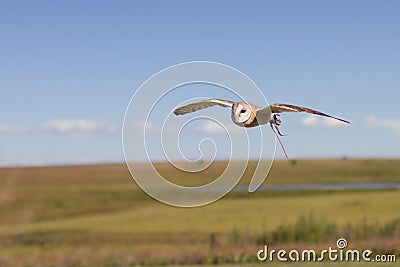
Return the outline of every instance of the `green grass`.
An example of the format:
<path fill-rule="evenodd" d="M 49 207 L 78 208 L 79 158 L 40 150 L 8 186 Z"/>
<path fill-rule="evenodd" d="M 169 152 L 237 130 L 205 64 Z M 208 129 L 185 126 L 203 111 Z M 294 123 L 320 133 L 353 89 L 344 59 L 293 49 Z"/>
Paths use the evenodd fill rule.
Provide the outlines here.
<path fill-rule="evenodd" d="M 133 181 L 125 165 L 101 165 L 95 166 L 46 167 L 42 168 L 0 168 L 0 266 L 123 266 L 135 264 L 163 264 L 244 262 L 255 260 L 255 253 L 263 242 L 286 248 L 311 246 L 317 248 L 335 245 L 336 239 L 347 233 L 351 246 L 371 247 L 377 251 L 399 253 L 400 241 L 398 230 L 400 190 L 306 191 L 268 191 L 249 193 L 232 192 L 222 199 L 204 207 L 187 209 L 171 207 L 155 201 L 140 190 Z M 339 183 L 348 182 L 387 182 L 400 181 L 400 160 L 298 160 L 295 165 L 289 161 L 276 161 L 265 184 Z M 226 164 L 218 162 L 205 172 L 191 177 L 186 173 L 172 170 L 168 164 L 158 164 L 159 171 L 168 175 L 170 180 L 183 185 L 205 184 L 221 172 Z M 255 163 L 251 163 L 241 183 L 247 185 Z M 333 264 L 327 266 L 343 266 Z"/>
<path fill-rule="evenodd" d="M 375 265 L 374 263 L 356 262 L 323 262 L 319 263 L 319 262 L 312 263 L 306 262 L 307 263 L 301 262 L 290 263 L 280 262 L 270 262 L 262 264 L 264 263 L 236 264 L 235 265 L 229 264 L 222 264 L 217 266 L 222 267 L 230 267 L 234 266 L 247 267 L 257 267 L 261 266 L 278 267 L 363 267 L 368 266 L 372 267 L 376 266 L 383 267 L 394 267 L 398 266 L 398 262 L 396 263 L 380 263 Z M 215 267 L 215 264 L 207 264 L 203 265 L 198 266 L 205 267 Z M 185 267 L 189 266 L 194 267 L 197 265 L 175 265 L 181 267 Z"/>

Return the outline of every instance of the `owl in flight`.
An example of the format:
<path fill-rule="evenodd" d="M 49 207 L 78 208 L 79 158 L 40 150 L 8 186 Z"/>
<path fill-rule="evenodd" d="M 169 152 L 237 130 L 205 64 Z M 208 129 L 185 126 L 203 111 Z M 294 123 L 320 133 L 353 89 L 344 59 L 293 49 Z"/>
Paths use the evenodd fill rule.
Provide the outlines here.
<path fill-rule="evenodd" d="M 350 122 L 312 109 L 288 104 L 272 104 L 263 108 L 255 106 L 247 102 L 234 102 L 226 100 L 214 99 L 208 99 L 193 103 L 180 107 L 174 110 L 174 115 L 182 115 L 217 105 L 222 107 L 231 108 L 231 118 L 234 123 L 242 127 L 252 127 L 269 123 L 279 142 L 287 159 L 288 157 L 286 151 L 279 137 L 279 136 L 284 136 L 280 131 L 278 127 L 281 125 L 281 120 L 277 118 L 284 112 L 304 112 L 327 117 L 346 123 L 350 123 Z"/>

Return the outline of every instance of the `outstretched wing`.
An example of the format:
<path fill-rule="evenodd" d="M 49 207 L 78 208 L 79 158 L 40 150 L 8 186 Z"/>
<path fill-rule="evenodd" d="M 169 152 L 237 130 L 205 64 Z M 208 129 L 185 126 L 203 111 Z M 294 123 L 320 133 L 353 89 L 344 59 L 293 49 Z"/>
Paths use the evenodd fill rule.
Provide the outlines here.
<path fill-rule="evenodd" d="M 174 110 L 174 114 L 177 115 L 181 115 L 197 111 L 203 109 L 213 106 L 218 105 L 222 107 L 232 107 L 234 103 L 230 101 L 226 100 L 214 99 L 207 99 L 198 102 L 189 104 L 178 108 Z"/>
<path fill-rule="evenodd" d="M 346 123 L 350 123 L 350 122 L 343 119 L 338 118 L 321 112 L 319 111 L 304 107 L 297 106 L 288 104 L 271 104 L 269 107 L 272 112 L 273 113 L 292 112 L 305 112 L 318 115 L 327 117 L 341 121 Z"/>

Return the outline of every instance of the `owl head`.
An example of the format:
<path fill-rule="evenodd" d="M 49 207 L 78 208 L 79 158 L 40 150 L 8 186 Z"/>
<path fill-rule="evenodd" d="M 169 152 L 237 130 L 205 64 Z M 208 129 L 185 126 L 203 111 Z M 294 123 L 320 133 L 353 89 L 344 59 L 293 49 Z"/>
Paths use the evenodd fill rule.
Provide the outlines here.
<path fill-rule="evenodd" d="M 251 125 L 256 121 L 255 118 L 255 113 L 250 105 L 250 104 L 243 102 L 237 102 L 239 103 L 234 103 L 232 107 L 232 111 L 231 116 L 234 123 L 243 126 L 247 127 Z"/>

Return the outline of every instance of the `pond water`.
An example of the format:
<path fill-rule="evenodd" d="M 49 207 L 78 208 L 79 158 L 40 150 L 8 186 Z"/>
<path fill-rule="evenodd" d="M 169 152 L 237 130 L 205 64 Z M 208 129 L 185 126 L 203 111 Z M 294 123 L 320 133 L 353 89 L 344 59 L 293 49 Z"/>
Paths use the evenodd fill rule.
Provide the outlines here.
<path fill-rule="evenodd" d="M 387 183 L 337 183 L 315 184 L 299 184 L 277 185 L 265 185 L 261 186 L 258 190 L 263 191 L 273 191 L 296 190 L 337 190 L 372 189 L 389 189 L 391 188 L 400 189 L 400 182 L 389 182 Z M 239 185 L 234 188 L 233 192 L 234 191 L 239 192 L 248 192 L 248 185 Z"/>

